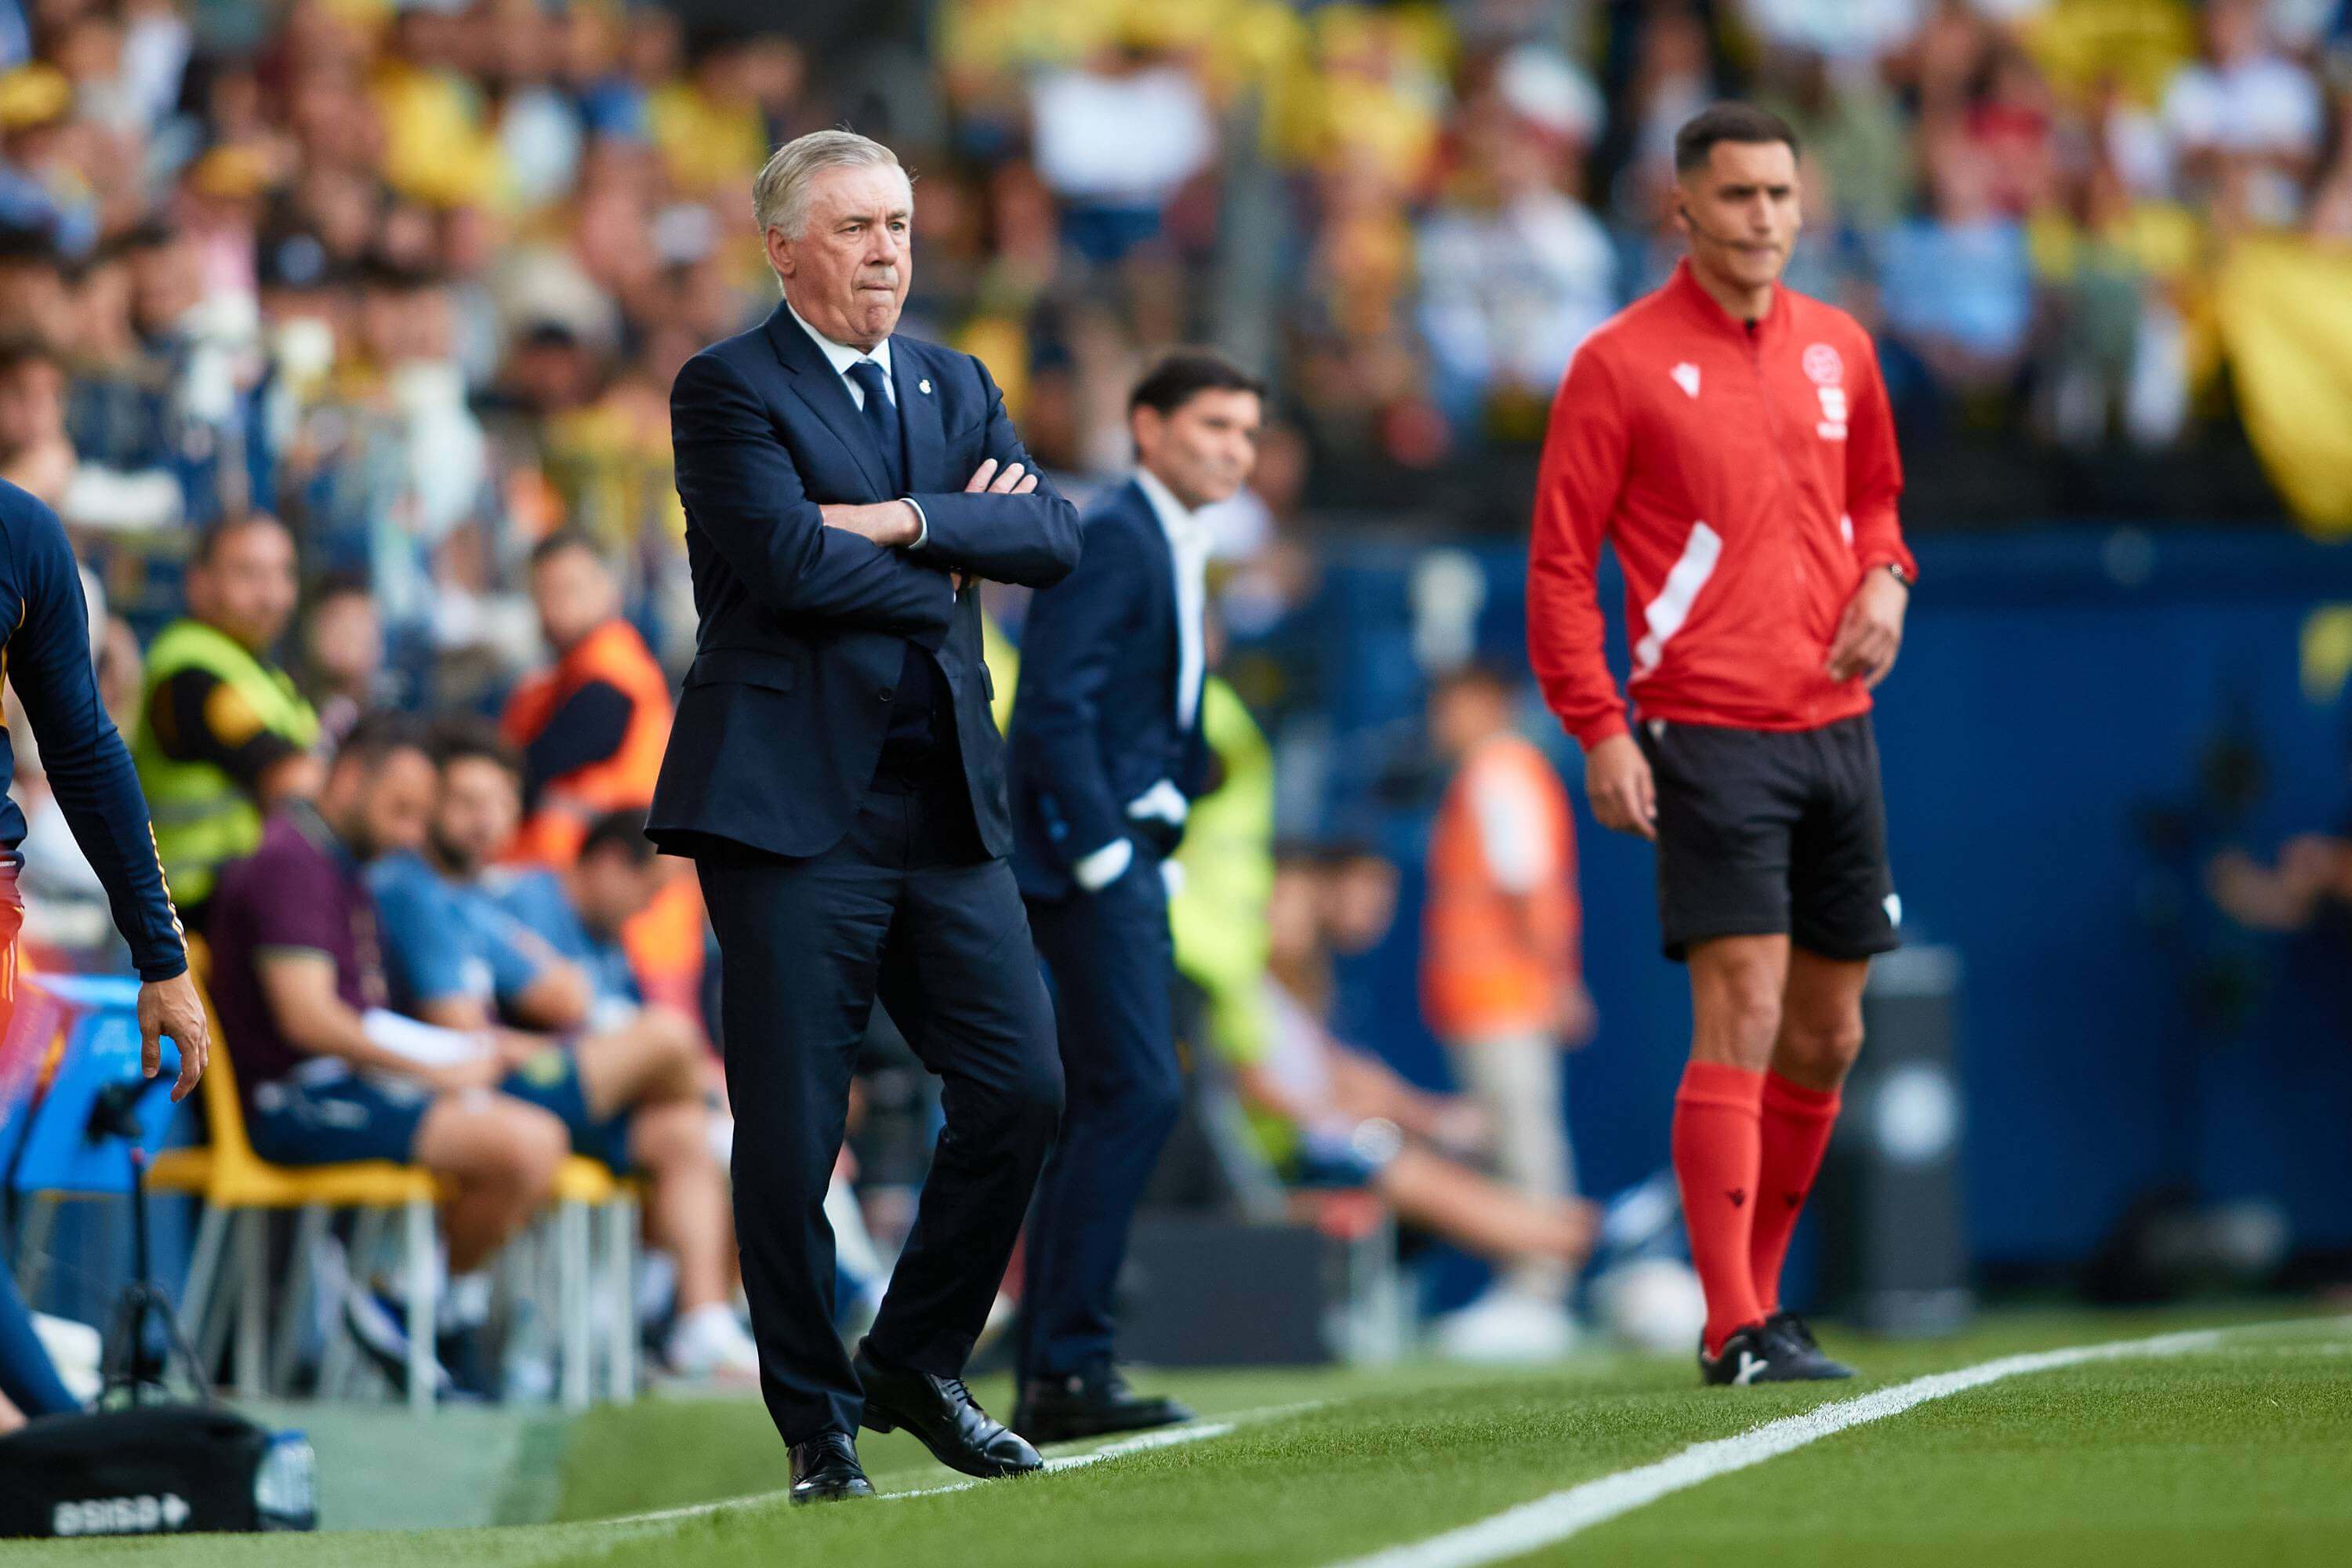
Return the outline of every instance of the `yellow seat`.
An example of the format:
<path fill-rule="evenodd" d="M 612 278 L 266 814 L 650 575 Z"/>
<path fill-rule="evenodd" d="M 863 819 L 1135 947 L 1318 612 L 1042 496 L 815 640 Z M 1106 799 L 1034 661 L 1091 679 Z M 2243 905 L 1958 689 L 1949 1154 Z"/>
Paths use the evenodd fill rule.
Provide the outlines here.
<path fill-rule="evenodd" d="M 232 1065 L 209 989 L 210 952 L 200 938 L 188 939 L 190 964 L 211 1033 L 211 1055 L 202 1084 L 210 1146 L 165 1151 L 150 1166 L 149 1186 L 200 1197 L 206 1204 L 184 1300 L 202 1341 L 208 1299 L 234 1217 L 248 1211 L 299 1209 L 305 1217 L 294 1243 L 293 1267 L 305 1273 L 330 1210 L 402 1211 L 412 1282 L 431 1278 L 433 1208 L 445 1194 L 431 1173 L 418 1166 L 377 1160 L 293 1168 L 263 1161 L 249 1146 Z M 614 1300 L 611 1342 L 605 1352 L 609 1397 L 626 1400 L 636 1392 L 632 1300 L 638 1184 L 593 1157 L 572 1154 L 560 1166 L 549 1197 L 555 1221 L 556 1287 L 564 1364 L 564 1403 L 583 1409 L 591 1398 L 590 1365 L 595 1358 L 588 1301 L 600 1271 Z M 256 1397 L 263 1391 L 261 1342 L 267 1306 L 266 1233 L 257 1216 L 242 1226 L 236 1379 L 239 1394 Z M 427 1292 L 408 1302 L 411 1332 L 410 1404 L 420 1410 L 431 1405 L 432 1302 Z M 605 1267 L 599 1270 L 588 1222 L 592 1211 L 604 1218 Z M 290 1367 L 295 1336 L 282 1335 L 277 1363 Z"/>
<path fill-rule="evenodd" d="M 334 1207 L 403 1213 L 412 1282 L 433 1275 L 433 1207 L 446 1194 L 426 1169 L 376 1158 L 328 1166 L 276 1166 L 258 1156 L 245 1134 L 245 1110 L 212 996 L 212 956 L 201 938 L 188 938 L 188 964 L 212 1034 L 212 1059 L 205 1069 L 205 1115 L 213 1125 L 210 1147 L 164 1152 L 147 1171 L 151 1188 L 205 1198 L 205 1217 L 188 1273 L 186 1301 L 198 1338 L 205 1341 L 205 1310 L 232 1222 L 243 1212 L 255 1215 L 242 1223 L 236 1378 L 240 1395 L 261 1393 L 261 1338 L 268 1297 L 264 1226 L 257 1211 L 297 1207 L 304 1215 L 290 1256 L 305 1289 L 310 1257 Z M 582 1409 L 593 1399 L 593 1368 L 602 1360 L 608 1399 L 633 1399 L 638 1387 L 633 1299 L 640 1184 L 584 1154 L 568 1154 L 548 1194 L 560 1330 L 562 1333 L 562 1402 Z M 433 1302 L 427 1290 L 409 1298 L 409 1406 L 431 1408 Z M 590 1301 L 597 1288 L 609 1292 L 609 1339 L 598 1348 Z M 291 1313 L 272 1361 L 281 1384 L 298 1348 Z M 591 1233 L 591 1215 L 602 1219 L 602 1245 Z M 374 1237 L 374 1220 L 362 1220 L 362 1233 Z"/>
<path fill-rule="evenodd" d="M 311 1222 L 297 1243 L 296 1267 L 308 1268 L 307 1243 L 323 1231 L 325 1215 L 335 1208 L 403 1212 L 411 1257 L 431 1258 L 435 1205 L 442 1195 L 437 1183 L 424 1168 L 380 1160 L 292 1168 L 260 1159 L 248 1143 L 228 1040 L 225 1038 L 209 989 L 210 958 L 202 939 L 189 938 L 190 972 L 204 1006 L 210 1037 L 210 1055 L 201 1087 L 210 1141 L 206 1147 L 169 1150 L 158 1155 L 147 1174 L 150 1189 L 197 1196 L 205 1203 L 183 1302 L 198 1342 L 215 1341 L 209 1301 L 226 1247 L 236 1240 L 240 1279 L 234 1316 L 236 1342 L 235 1382 L 239 1394 L 251 1398 L 264 1392 L 263 1342 L 267 1330 L 267 1230 L 259 1211 L 300 1209 Z M 409 1303 L 416 1364 L 411 1366 L 411 1405 L 430 1408 L 431 1300 L 422 1293 Z"/>
<path fill-rule="evenodd" d="M 560 1344 L 559 1397 L 567 1409 L 584 1410 L 593 1398 L 593 1370 L 600 1358 L 604 1365 L 606 1397 L 624 1402 L 636 1394 L 635 1290 L 635 1243 L 640 1184 L 592 1157 L 572 1154 L 559 1167 L 550 1196 L 554 1271 L 552 1281 Z M 604 1342 L 600 1355 L 591 1299 L 601 1291 L 608 1297 L 603 1321 Z M 592 1234 L 592 1216 L 602 1224 L 602 1243 Z"/>
<path fill-rule="evenodd" d="M 569 1155 L 559 1168 L 551 1193 L 551 1203 L 578 1203 L 598 1208 L 615 1200 L 634 1185 L 617 1175 L 601 1161 L 589 1156 Z"/>
<path fill-rule="evenodd" d="M 201 1087 L 210 1141 L 207 1146 L 169 1150 L 157 1154 L 146 1179 L 153 1190 L 185 1194 L 227 1208 L 292 1208 L 318 1203 L 331 1207 L 401 1207 L 414 1199 L 436 1202 L 441 1194 L 433 1177 L 424 1168 L 380 1160 L 301 1167 L 279 1166 L 262 1160 L 248 1144 L 229 1047 L 220 1026 L 209 989 L 209 953 L 201 937 L 187 940 L 192 975 L 203 1004 L 210 1037 L 210 1055 Z"/>

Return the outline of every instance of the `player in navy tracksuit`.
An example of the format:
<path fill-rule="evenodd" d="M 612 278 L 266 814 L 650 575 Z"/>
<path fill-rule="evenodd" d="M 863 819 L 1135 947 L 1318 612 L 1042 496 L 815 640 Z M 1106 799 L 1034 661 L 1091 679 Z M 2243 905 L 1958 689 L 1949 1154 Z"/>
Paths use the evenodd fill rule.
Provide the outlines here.
<path fill-rule="evenodd" d="M 137 1003 L 149 1074 L 159 1068 L 161 1036 L 169 1035 L 181 1048 L 182 1065 L 173 1099 L 184 1098 L 202 1074 L 208 1042 L 203 1011 L 189 976 L 183 936 L 156 857 L 148 813 L 126 748 L 99 698 L 89 647 L 88 614 L 78 568 L 59 520 L 40 500 L 0 480 L 0 669 L 16 690 L 39 744 L 42 768 L 80 847 L 108 891 L 115 923 L 128 942 L 142 984 Z M 6 1270 L 0 1268 L 0 1394 L 30 1415 L 77 1409 L 34 1337 Z M 14 773 L 13 738 L 0 726 L 0 1032 L 12 1014 L 16 937 L 23 917 L 16 879 L 26 826 L 19 807 L 4 794 Z M 0 1084 L 17 1077 L 5 1069 L 29 1044 L 0 1037 Z M 14 1109 L 0 1100 L 0 1118 Z"/>

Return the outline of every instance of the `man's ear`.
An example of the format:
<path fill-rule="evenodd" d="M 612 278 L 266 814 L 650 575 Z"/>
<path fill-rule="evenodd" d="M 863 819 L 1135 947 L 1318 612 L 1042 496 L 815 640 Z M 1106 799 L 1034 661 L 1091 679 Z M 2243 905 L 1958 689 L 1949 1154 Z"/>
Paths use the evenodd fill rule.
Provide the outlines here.
<path fill-rule="evenodd" d="M 1140 458 L 1148 444 L 1157 446 L 1165 423 L 1160 411 L 1147 405 L 1139 405 L 1132 410 L 1129 418 L 1130 437 Z"/>

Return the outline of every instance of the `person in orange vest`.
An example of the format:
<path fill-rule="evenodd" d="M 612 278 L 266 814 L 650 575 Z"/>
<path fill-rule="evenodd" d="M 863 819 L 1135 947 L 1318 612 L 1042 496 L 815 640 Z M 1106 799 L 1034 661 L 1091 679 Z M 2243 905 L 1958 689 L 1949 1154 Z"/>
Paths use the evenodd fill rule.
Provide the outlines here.
<path fill-rule="evenodd" d="M 1573 825 L 1566 791 L 1548 758 L 1513 727 L 1512 686 L 1496 672 L 1473 664 L 1444 676 L 1431 693 L 1428 725 L 1433 743 L 1456 768 L 1440 806 L 1429 854 L 1421 982 L 1426 1021 L 1447 1048 L 1458 1082 L 1488 1118 L 1496 1163 L 1504 1181 L 1532 1201 L 1555 1205 L 1574 1195 L 1574 1181 L 1562 1098 L 1560 1054 L 1590 1037 L 1594 1014 L 1580 973 Z M 1531 1259 L 1511 1267 L 1490 1292 L 1441 1324 L 1440 1345 L 1451 1356 L 1486 1360 L 1543 1359 L 1566 1351 L 1574 1332 L 1566 1307 L 1569 1271 L 1559 1263 Z"/>
<path fill-rule="evenodd" d="M 522 681 L 507 704 L 500 730 L 525 754 L 527 816 L 505 859 L 568 869 L 593 823 L 616 810 L 643 813 L 650 805 L 674 714 L 671 683 L 635 629 L 621 614 L 621 595 L 612 572 L 587 535 L 561 530 L 538 543 L 530 557 L 530 589 L 544 638 L 558 656 L 552 667 Z M 647 999 L 699 1016 L 704 959 L 702 906 L 691 874 L 671 877 L 652 907 L 627 925 L 623 942 Z"/>
<path fill-rule="evenodd" d="M 525 753 L 527 816 L 513 857 L 567 868 L 593 820 L 612 811 L 648 807 L 673 718 L 671 683 L 635 629 L 622 616 L 620 593 L 611 571 L 586 535 L 564 530 L 547 537 L 530 553 L 530 589 L 543 636 L 557 656 L 552 667 L 523 679 L 507 704 L 500 729 Z"/>

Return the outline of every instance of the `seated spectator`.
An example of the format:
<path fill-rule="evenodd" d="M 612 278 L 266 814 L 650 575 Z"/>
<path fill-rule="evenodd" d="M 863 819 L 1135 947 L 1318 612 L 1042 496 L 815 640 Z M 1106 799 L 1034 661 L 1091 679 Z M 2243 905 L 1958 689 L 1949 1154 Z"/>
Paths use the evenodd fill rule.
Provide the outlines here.
<path fill-rule="evenodd" d="M 502 867 L 483 873 L 483 884 L 507 911 L 587 975 L 591 991 L 589 1026 L 607 1026 L 643 1011 L 646 1002 L 623 942 L 623 929 L 652 905 L 663 889 L 667 875 L 652 842 L 645 837 L 643 812 L 613 812 L 592 824 L 572 865 L 561 873 L 536 867 Z"/>
<path fill-rule="evenodd" d="M 1941 385 L 1963 394 L 2007 389 L 2021 363 L 2032 314 L 2032 279 L 2024 228 L 1992 206 L 1989 172 L 1979 153 L 1958 137 L 1947 137 L 1929 154 L 1930 214 L 1902 225 L 1888 237 L 1881 283 L 1888 327 L 1893 336 L 1926 363 Z"/>
<path fill-rule="evenodd" d="M 1548 406 L 1577 344 L 1615 310 L 1615 256 L 1610 238 L 1591 213 L 1559 184 L 1576 151 L 1503 110 L 1477 126 L 1463 199 L 1442 205 L 1423 223 L 1420 237 L 1421 319 L 1438 379 L 1436 395 L 1460 433 L 1475 437 L 1496 404 L 1515 402 L 1538 410 Z"/>
<path fill-rule="evenodd" d="M 561 867 L 572 857 L 590 821 L 609 811 L 648 807 L 672 719 L 670 684 L 635 628 L 622 616 L 619 590 L 611 571 L 586 535 L 562 531 L 545 540 L 531 553 L 530 587 L 544 638 L 555 655 L 555 664 L 524 680 L 507 706 L 502 723 L 506 738 L 523 750 L 528 816 L 516 857 Z"/>
<path fill-rule="evenodd" d="M 1575 1200 L 1534 1200 L 1480 1173 L 1467 1157 L 1485 1142 L 1485 1119 L 1466 1102 L 1417 1089 L 1374 1058 L 1347 1047 L 1331 1035 L 1323 1016 L 1328 992 L 1325 868 L 1315 860 L 1286 855 L 1278 867 L 1267 908 L 1270 948 L 1265 991 L 1266 1020 L 1260 1058 L 1237 1065 L 1238 1086 L 1251 1109 L 1268 1120 L 1288 1178 L 1307 1189 L 1365 1189 L 1376 1194 L 1403 1220 L 1505 1266 L 1577 1269 L 1591 1250 L 1595 1227 L 1591 1205 Z M 1469 1335 L 1441 1332 L 1444 1342 L 1464 1358 L 1509 1357 L 1534 1344 L 1549 1352 L 1561 1347 L 1556 1323 L 1505 1323 L 1488 1312 Z"/>
<path fill-rule="evenodd" d="M 221 867 L 253 851 L 261 838 L 264 816 L 289 800 L 316 794 L 320 773 L 317 716 L 271 656 L 292 618 L 297 592 L 295 541 L 273 517 L 253 514 L 210 527 L 198 538 L 186 577 L 188 614 L 167 626 L 150 647 L 145 688 L 132 749 L 142 788 L 153 810 L 158 850 L 183 919 L 192 930 L 205 930 Z"/>
<path fill-rule="evenodd" d="M 730 1262 L 734 1251 L 727 1180 L 714 1151 L 699 1031 L 684 1016 L 667 1008 L 600 1009 L 592 973 L 502 907 L 486 874 L 516 831 L 520 814 L 521 762 L 485 722 L 460 721 L 445 727 L 435 739 L 442 790 L 422 852 L 393 856 L 373 871 L 394 998 L 402 1010 L 442 1028 L 477 1033 L 516 1027 L 504 1037 L 516 1068 L 502 1092 L 543 1107 L 562 1121 L 574 1151 L 651 1178 L 646 1221 L 652 1239 L 673 1254 L 678 1268 L 677 1321 L 667 1347 L 673 1369 L 687 1376 L 755 1376 L 757 1351 L 732 1310 Z M 601 866 L 588 874 L 603 892 Z"/>
<path fill-rule="evenodd" d="M 67 1389 L 38 1335 L 27 1308 L 18 1293 L 11 1268 L 0 1267 L 0 1436 L 20 1428 L 28 1419 L 79 1412 L 83 1406 Z"/>
<path fill-rule="evenodd" d="M 1064 238 L 1090 262 L 1111 263 L 1159 237 L 1166 208 L 1181 188 L 1206 167 L 1215 149 L 1213 123 L 1194 74 L 1162 58 L 1139 37 L 1105 51 L 1077 67 L 1041 74 L 1030 89 L 1037 169 L 1064 205 Z"/>
<path fill-rule="evenodd" d="M 41 338 L 55 332 L 68 313 L 69 299 L 63 256 L 45 226 L 20 224 L 8 213 L 8 177 L 0 173 L 0 336 Z"/>
<path fill-rule="evenodd" d="M 570 1141 L 563 1121 L 542 1106 L 504 1091 L 544 1045 L 484 1029 L 467 1034 L 424 1029 L 391 1014 L 377 910 L 364 876 L 371 862 L 422 846 L 436 804 L 438 777 L 421 731 L 407 718 L 385 713 L 355 726 L 329 770 L 317 801 L 289 801 L 272 816 L 256 852 L 223 872 L 214 903 L 212 984 L 225 1060 L 233 1053 L 252 1147 L 264 1159 L 291 1166 L 379 1159 L 417 1164 L 433 1173 L 449 1194 L 440 1212 L 450 1275 L 486 1288 L 477 1274 L 545 1203 Z M 406 1387 L 406 1337 L 363 1286 L 356 1286 L 344 1310 L 358 1340 L 397 1386 Z"/>
<path fill-rule="evenodd" d="M 341 575 L 330 578 L 318 591 L 302 622 L 303 685 L 318 713 L 322 744 L 331 751 L 364 714 L 382 705 L 388 679 L 382 617 L 365 579 L 355 575 Z"/>
<path fill-rule="evenodd" d="M 149 530 L 173 526 L 181 521 L 181 497 L 176 481 L 165 471 L 120 472 L 79 453 L 68 421 L 69 386 L 66 357 L 46 337 L 0 337 L 0 476 L 37 495 L 58 510 L 69 527 L 79 530 Z"/>
<path fill-rule="evenodd" d="M 2175 154 L 2186 197 L 2203 201 L 2225 228 L 2243 224 L 2275 226 L 2294 224 L 2303 212 L 2303 183 L 2316 166 L 2326 128 L 2323 95 L 2310 71 L 2276 50 L 2263 0 L 2217 0 L 2205 10 L 2205 58 L 2179 69 L 2167 89 L 2160 111 L 2161 125 Z"/>
<path fill-rule="evenodd" d="M 75 451 L 66 433 L 64 417 L 65 370 L 58 353 L 43 340 L 28 336 L 0 340 L 0 479 L 24 489 L 55 509 L 62 509 L 76 464 Z"/>

